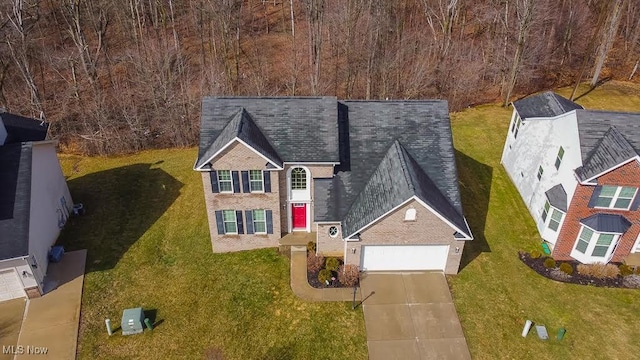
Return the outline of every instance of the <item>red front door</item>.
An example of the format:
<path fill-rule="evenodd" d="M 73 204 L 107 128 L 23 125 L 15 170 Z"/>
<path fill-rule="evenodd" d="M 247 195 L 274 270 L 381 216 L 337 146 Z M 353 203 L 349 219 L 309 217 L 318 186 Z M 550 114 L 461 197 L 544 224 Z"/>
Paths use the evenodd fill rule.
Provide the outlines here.
<path fill-rule="evenodd" d="M 292 206 L 292 225 L 294 229 L 306 229 L 306 205 L 308 204 L 302 203 L 293 203 Z"/>

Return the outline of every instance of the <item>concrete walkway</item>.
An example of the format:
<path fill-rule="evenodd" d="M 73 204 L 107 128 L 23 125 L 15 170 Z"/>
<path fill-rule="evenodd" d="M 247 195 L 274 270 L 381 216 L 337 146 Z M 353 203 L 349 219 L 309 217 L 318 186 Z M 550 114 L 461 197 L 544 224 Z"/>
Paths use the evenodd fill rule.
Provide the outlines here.
<path fill-rule="evenodd" d="M 26 298 L 21 298 L 0 302 L 0 348 L 5 349 L 11 346 L 16 346 L 18 343 L 18 339 L 23 318 L 25 307 L 27 302 Z M 13 355 L 0 352 L 0 360 L 13 360 Z"/>
<path fill-rule="evenodd" d="M 292 290 L 296 296 L 304 300 L 317 302 L 320 301 L 353 301 L 353 288 L 337 288 L 317 289 L 310 286 L 307 279 L 307 252 L 306 246 L 291 246 L 290 282 Z M 360 288 L 356 290 L 356 301 L 360 302 L 361 298 Z"/>
<path fill-rule="evenodd" d="M 365 273 L 361 280 L 362 293 L 367 297 L 363 304 L 369 356 L 370 360 L 382 360 L 471 359 L 467 344 L 451 296 L 444 274 L 437 272 L 418 272 L 414 273 Z"/>
<path fill-rule="evenodd" d="M 59 360 L 75 359 L 76 355 L 78 330 L 86 256 L 86 250 L 65 253 L 60 263 L 50 263 L 45 280 L 45 295 L 28 301 L 26 314 L 17 344 L 25 346 L 25 354 L 16 356 L 16 360 L 49 358 Z M 32 351 L 46 352 L 47 355 L 34 353 L 26 354 L 29 345 Z"/>

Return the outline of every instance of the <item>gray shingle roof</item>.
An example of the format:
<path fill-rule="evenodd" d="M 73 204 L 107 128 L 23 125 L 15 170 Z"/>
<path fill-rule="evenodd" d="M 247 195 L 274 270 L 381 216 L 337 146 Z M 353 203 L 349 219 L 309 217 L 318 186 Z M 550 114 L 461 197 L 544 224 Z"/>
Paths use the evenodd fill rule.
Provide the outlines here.
<path fill-rule="evenodd" d="M 614 167 L 619 164 L 638 156 L 638 155 L 632 146 L 618 130 L 615 126 L 611 126 L 608 131 L 604 134 L 587 159 L 583 162 L 583 166 L 579 167 L 575 171 L 581 181 L 590 179 Z"/>
<path fill-rule="evenodd" d="M 339 162 L 335 169 L 335 176 L 330 179 L 314 179 L 314 221 L 340 221 L 344 219 L 359 195 L 370 180 L 397 139 L 411 160 L 405 170 L 412 170 L 412 178 L 418 178 L 423 182 L 414 193 L 430 202 L 436 211 L 456 225 L 470 238 L 471 234 L 463 218 L 447 102 L 439 100 L 415 101 L 339 101 L 334 97 L 317 98 L 205 98 L 203 102 L 199 164 L 208 160 L 206 156 L 218 137 L 229 137 L 222 132 L 241 108 L 245 108 L 247 113 L 284 162 Z M 400 203 L 408 199 L 403 191 L 394 190 L 398 198 L 388 199 L 389 203 Z M 352 211 L 368 207 L 369 195 L 362 195 L 363 199 Z M 368 194 L 375 194 L 373 183 L 368 190 Z"/>
<path fill-rule="evenodd" d="M 415 196 L 437 211 L 464 232 L 470 236 L 470 232 L 467 228 L 464 218 L 449 202 L 408 152 L 399 142 L 395 141 L 372 174 L 368 182 L 352 204 L 342 223 L 343 233 L 346 237 L 353 235 L 362 228 L 410 198 Z"/>
<path fill-rule="evenodd" d="M 278 154 L 262 132 L 252 119 L 249 113 L 242 107 L 235 114 L 222 130 L 217 138 L 213 142 L 209 148 L 205 150 L 202 157 L 200 157 L 196 167 L 201 166 L 229 143 L 237 137 L 259 152 L 278 166 L 282 167 L 283 163 Z"/>
<path fill-rule="evenodd" d="M 584 164 L 596 149 L 604 135 L 609 131 L 610 127 L 614 126 L 617 130 L 633 148 L 637 154 L 640 149 L 640 113 L 611 112 L 605 111 L 583 110 L 578 110 L 576 113 L 579 132 L 582 160 Z"/>
<path fill-rule="evenodd" d="M 28 255 L 31 188 L 32 156 L 32 146 L 30 142 L 20 144 L 11 144 L 0 146 L 0 260 Z"/>
<path fill-rule="evenodd" d="M 513 105 L 520 117 L 524 119 L 531 118 L 545 118 L 558 116 L 572 110 L 583 109 L 583 107 L 551 91 L 547 91 L 536 95 L 527 97 L 523 99 L 513 102 Z"/>
<path fill-rule="evenodd" d="M 0 118 L 6 129 L 8 134 L 5 143 L 14 143 L 30 141 L 38 141 L 45 140 L 47 133 L 49 124 L 43 121 L 29 118 L 5 112 L 6 113 L 0 113 Z"/>
<path fill-rule="evenodd" d="M 294 162 L 339 162 L 339 154 L 336 97 L 205 97 L 202 102 L 199 155 L 196 163 L 199 167 L 208 160 L 207 156 L 211 151 L 214 142 L 222 133 L 227 124 L 244 108 L 252 121 L 272 146 L 275 152 L 282 161 Z M 254 132 L 250 137 L 257 139 Z"/>
<path fill-rule="evenodd" d="M 567 195 L 565 190 L 562 185 L 563 184 L 558 184 L 553 187 L 544 193 L 545 194 L 551 206 L 552 206 L 567 213 Z"/>
<path fill-rule="evenodd" d="M 620 234 L 625 233 L 632 224 L 624 216 L 617 214 L 608 214 L 598 213 L 586 218 L 580 220 L 581 223 L 599 232 L 619 233 Z"/>

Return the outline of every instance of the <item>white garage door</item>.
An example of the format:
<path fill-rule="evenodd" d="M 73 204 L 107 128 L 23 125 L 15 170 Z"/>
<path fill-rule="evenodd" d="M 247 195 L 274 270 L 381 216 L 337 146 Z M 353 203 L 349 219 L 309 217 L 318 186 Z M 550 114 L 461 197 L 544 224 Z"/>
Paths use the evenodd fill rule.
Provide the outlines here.
<path fill-rule="evenodd" d="M 12 270 L 4 270 L 0 271 L 0 301 L 4 301 L 9 300 L 16 298 L 25 297 L 26 295 L 24 291 L 23 286 L 15 270 L 11 269 Z"/>
<path fill-rule="evenodd" d="M 412 270 L 444 270 L 446 263 L 449 249 L 448 245 L 408 245 L 404 246 L 364 246 L 362 252 L 361 269 L 365 271 Z"/>

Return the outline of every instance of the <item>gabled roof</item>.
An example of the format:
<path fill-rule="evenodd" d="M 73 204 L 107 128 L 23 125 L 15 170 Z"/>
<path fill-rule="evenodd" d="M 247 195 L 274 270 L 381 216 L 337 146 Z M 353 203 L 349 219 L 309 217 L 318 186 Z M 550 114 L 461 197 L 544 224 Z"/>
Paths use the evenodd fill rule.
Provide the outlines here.
<path fill-rule="evenodd" d="M 589 157 L 583 162 L 583 166 L 579 167 L 575 171 L 581 181 L 587 181 L 613 168 L 634 158 L 639 156 L 633 147 L 617 129 L 615 126 L 610 126 L 607 132 L 604 134 L 595 147 L 590 153 Z"/>
<path fill-rule="evenodd" d="M 514 107 L 522 119 L 533 118 L 546 118 L 555 117 L 576 109 L 583 109 L 583 107 L 551 91 L 547 91 L 536 95 L 530 96 L 512 103 Z"/>
<path fill-rule="evenodd" d="M 227 126 L 239 113 L 242 108 L 250 110 L 245 112 L 250 116 L 242 116 L 237 121 L 244 123 L 252 122 L 271 146 L 275 154 L 279 156 L 280 162 L 339 162 L 339 154 L 337 112 L 337 101 L 335 97 L 205 97 L 202 102 L 199 154 L 196 164 L 197 169 L 210 159 L 213 144 Z M 262 145 L 262 151 L 269 153 L 263 140 L 253 132 L 254 128 L 250 126 L 252 132 L 249 137 Z M 227 131 L 233 132 L 233 127 Z M 268 156 L 275 157 L 273 153 Z"/>
<path fill-rule="evenodd" d="M 640 113 L 612 112 L 608 111 L 578 110 L 576 112 L 581 150 L 582 160 L 584 164 L 591 156 L 598 146 L 602 139 L 612 126 L 620 133 L 637 154 L 640 149 Z"/>
<path fill-rule="evenodd" d="M 0 114 L 0 118 L 7 131 L 7 138 L 5 142 L 6 144 L 30 141 L 40 141 L 45 140 L 47 133 L 49 124 L 43 121 L 29 118 L 5 112 Z"/>
<path fill-rule="evenodd" d="M 32 145 L 29 141 L 25 143 L 9 144 L 0 147 L 0 235 L 0 260 L 28 255 L 31 188 L 32 158 Z"/>
<path fill-rule="evenodd" d="M 631 223 L 624 216 L 616 214 L 610 214 L 598 213 L 586 218 L 580 220 L 580 223 L 598 232 L 602 232 L 622 234 L 626 232 L 631 225 Z"/>
<path fill-rule="evenodd" d="M 238 139 L 250 146 L 266 158 L 277 167 L 282 168 L 283 163 L 279 155 L 243 106 L 233 116 L 222 130 L 218 136 L 198 160 L 196 164 L 196 168 L 200 168 L 212 159 L 216 155 L 236 139 Z"/>
<path fill-rule="evenodd" d="M 567 211 L 567 194 L 565 190 L 562 185 L 563 184 L 559 184 L 546 191 L 545 194 L 550 204 L 550 205 L 566 213 Z"/>
<path fill-rule="evenodd" d="M 413 197 L 417 197 L 454 225 L 457 229 L 451 231 L 459 230 L 471 239 L 471 234 L 462 215 L 449 202 L 429 177 L 425 173 L 402 145 L 396 140 L 383 158 L 365 186 L 354 201 L 342 222 L 343 234 L 347 237 L 354 235 L 362 229 L 390 211 Z"/>

